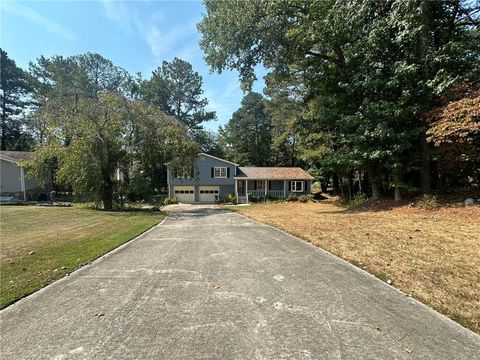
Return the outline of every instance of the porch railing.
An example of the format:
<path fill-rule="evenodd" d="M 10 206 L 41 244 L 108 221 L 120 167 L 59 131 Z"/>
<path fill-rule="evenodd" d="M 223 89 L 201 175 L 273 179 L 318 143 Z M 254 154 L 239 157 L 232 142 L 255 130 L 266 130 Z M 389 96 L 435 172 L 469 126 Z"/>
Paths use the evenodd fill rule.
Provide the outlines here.
<path fill-rule="evenodd" d="M 278 198 L 282 198 L 286 195 L 284 195 L 284 190 L 268 190 L 267 192 L 267 196 L 275 197 Z M 258 198 L 262 198 L 265 197 L 265 190 L 248 190 L 248 194 L 249 196 L 253 196 Z"/>

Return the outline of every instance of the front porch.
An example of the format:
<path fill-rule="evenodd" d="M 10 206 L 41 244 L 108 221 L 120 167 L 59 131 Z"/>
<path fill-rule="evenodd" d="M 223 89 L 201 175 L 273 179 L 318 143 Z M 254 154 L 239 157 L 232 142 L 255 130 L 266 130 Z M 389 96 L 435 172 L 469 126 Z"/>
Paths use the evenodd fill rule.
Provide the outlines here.
<path fill-rule="evenodd" d="M 288 197 L 292 193 L 299 195 L 309 191 L 307 188 L 307 181 L 287 180 L 248 179 L 235 179 L 235 194 L 238 204 L 248 203 L 253 199 L 277 198 L 279 199 Z"/>

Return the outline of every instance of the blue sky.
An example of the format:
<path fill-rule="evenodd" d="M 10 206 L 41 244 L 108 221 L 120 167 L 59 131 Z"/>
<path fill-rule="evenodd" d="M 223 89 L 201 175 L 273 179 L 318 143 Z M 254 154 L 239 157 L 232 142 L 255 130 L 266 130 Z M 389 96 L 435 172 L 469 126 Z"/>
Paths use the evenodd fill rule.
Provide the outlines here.
<path fill-rule="evenodd" d="M 206 123 L 207 128 L 215 130 L 230 119 L 231 115 L 239 106 L 243 96 L 236 72 L 228 71 L 221 74 L 211 74 L 203 59 L 203 54 L 198 45 L 200 35 L 196 29 L 196 24 L 200 21 L 204 5 L 199 1 L 86 1 L 20 1 L 2 0 L 0 4 L 0 45 L 21 68 L 28 68 L 28 63 L 43 55 L 48 57 L 56 54 L 66 56 L 88 52 L 97 52 L 133 74 L 141 72 L 144 78 L 150 77 L 151 72 L 165 60 L 170 61 L 176 56 L 192 63 L 194 69 L 203 76 L 205 96 L 209 99 L 209 109 L 217 112 L 218 121 Z M 261 92 L 264 85 L 262 72 L 256 75 L 261 79 L 253 86 L 255 91 Z"/>

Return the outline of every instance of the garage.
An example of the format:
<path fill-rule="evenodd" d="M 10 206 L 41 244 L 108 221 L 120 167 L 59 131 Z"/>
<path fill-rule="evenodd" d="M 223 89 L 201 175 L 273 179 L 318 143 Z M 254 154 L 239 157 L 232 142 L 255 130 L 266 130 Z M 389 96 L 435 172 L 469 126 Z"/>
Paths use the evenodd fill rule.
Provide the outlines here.
<path fill-rule="evenodd" d="M 195 201 L 195 197 L 194 186 L 174 186 L 174 195 L 180 203 L 192 203 Z"/>
<path fill-rule="evenodd" d="M 202 202 L 213 202 L 211 203 L 218 201 L 219 197 L 219 186 L 200 186 L 199 189 L 199 201 Z"/>

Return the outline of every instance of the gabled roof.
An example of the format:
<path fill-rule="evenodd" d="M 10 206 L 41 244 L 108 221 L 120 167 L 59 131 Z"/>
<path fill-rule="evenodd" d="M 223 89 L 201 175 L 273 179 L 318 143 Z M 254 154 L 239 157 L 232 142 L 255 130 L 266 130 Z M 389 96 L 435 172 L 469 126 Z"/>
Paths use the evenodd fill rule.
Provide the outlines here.
<path fill-rule="evenodd" d="M 25 160 L 29 158 L 34 154 L 33 152 L 21 151 L 0 151 L 0 159 L 13 163 L 17 163 L 23 160 Z"/>
<path fill-rule="evenodd" d="M 234 178 L 243 179 L 272 180 L 312 180 L 315 178 L 304 170 L 298 167 L 239 167 L 237 176 Z"/>
<path fill-rule="evenodd" d="M 238 166 L 238 164 L 232 162 L 218 157 L 216 157 L 212 155 L 205 153 L 199 153 L 197 156 L 197 158 L 201 156 L 205 156 L 227 163 L 231 164 L 235 166 Z M 170 164 L 170 162 L 169 162 L 165 163 L 163 164 L 166 165 Z"/>
<path fill-rule="evenodd" d="M 205 156 L 221 161 L 237 166 L 239 165 L 235 163 L 218 157 L 215 157 L 215 156 L 204 153 L 199 153 L 198 156 L 203 156 L 201 155 Z"/>

